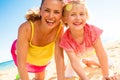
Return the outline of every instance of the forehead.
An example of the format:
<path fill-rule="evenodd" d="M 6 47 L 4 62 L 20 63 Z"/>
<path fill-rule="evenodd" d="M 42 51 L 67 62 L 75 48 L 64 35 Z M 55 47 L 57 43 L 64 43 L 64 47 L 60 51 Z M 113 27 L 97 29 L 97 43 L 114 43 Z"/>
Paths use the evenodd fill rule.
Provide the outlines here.
<path fill-rule="evenodd" d="M 43 8 L 47 8 L 56 10 L 57 8 L 57 10 L 60 9 L 58 10 L 62 9 L 63 5 L 62 1 L 58 0 L 44 0 L 42 7 Z"/>
<path fill-rule="evenodd" d="M 72 7 L 71 11 L 86 11 L 86 9 L 85 5 L 81 4 L 73 4 Z"/>

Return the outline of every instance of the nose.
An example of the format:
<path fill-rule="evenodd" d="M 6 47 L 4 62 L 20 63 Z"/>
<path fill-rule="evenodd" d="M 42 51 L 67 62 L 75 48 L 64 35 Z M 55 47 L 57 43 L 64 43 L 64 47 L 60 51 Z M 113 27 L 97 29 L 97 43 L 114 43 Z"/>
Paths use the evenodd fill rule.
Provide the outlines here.
<path fill-rule="evenodd" d="M 80 15 L 76 15 L 76 19 L 81 19 L 81 16 Z"/>
<path fill-rule="evenodd" d="M 54 16 L 53 12 L 49 13 L 49 18 L 53 18 Z"/>

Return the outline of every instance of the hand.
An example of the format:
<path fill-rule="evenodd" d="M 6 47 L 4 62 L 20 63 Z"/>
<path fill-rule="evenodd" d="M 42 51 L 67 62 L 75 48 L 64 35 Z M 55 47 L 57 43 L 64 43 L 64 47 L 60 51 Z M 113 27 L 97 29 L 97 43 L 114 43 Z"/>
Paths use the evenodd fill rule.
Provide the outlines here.
<path fill-rule="evenodd" d="M 117 77 L 117 73 L 113 73 L 115 74 L 112 76 L 104 76 L 102 80 L 118 80 Z"/>

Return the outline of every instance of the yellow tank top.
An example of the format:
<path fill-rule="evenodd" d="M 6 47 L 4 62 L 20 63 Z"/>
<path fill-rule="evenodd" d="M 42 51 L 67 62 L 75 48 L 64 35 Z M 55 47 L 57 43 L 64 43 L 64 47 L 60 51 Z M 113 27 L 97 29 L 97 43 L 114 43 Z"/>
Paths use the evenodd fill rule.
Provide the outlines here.
<path fill-rule="evenodd" d="M 45 46 L 41 47 L 35 46 L 31 44 L 31 41 L 33 37 L 34 33 L 34 25 L 32 21 L 30 21 L 31 26 L 32 28 L 32 32 L 31 39 L 29 43 L 29 48 L 27 58 L 27 63 L 29 63 L 33 65 L 42 66 L 48 64 L 52 57 L 53 57 L 55 49 L 55 41 L 61 29 L 62 25 L 61 23 L 59 27 L 59 28 L 55 37 L 54 41 Z"/>

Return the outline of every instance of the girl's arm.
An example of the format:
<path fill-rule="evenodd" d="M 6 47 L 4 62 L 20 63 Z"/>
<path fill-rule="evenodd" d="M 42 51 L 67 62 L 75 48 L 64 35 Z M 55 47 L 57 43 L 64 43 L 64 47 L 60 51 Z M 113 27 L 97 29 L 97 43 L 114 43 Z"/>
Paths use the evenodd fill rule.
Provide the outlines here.
<path fill-rule="evenodd" d="M 28 36 L 30 34 L 28 34 L 30 30 L 28 30 L 29 26 L 28 27 L 28 23 L 25 23 L 21 25 L 18 31 L 18 35 L 17 44 L 17 55 L 18 65 L 18 69 L 20 76 L 21 80 L 29 80 L 29 79 L 26 67 L 26 62 L 28 50 L 28 45 L 29 47 L 28 43 L 28 39 L 29 41 Z"/>
<path fill-rule="evenodd" d="M 115 74 L 111 76 L 109 76 L 109 72 L 108 63 L 108 57 L 104 49 L 100 38 L 95 42 L 94 47 L 96 51 L 96 54 L 99 60 L 101 67 L 103 75 L 103 80 L 117 80 L 117 78 L 116 74 Z"/>
<path fill-rule="evenodd" d="M 64 68 L 65 70 L 64 63 L 64 59 L 63 50 L 59 45 L 60 39 L 63 33 L 63 29 L 62 29 L 56 41 L 56 43 L 55 47 L 56 45 L 55 50 L 55 60 L 56 64 L 57 76 L 57 80 L 64 80 Z"/>
<path fill-rule="evenodd" d="M 108 58 L 106 53 L 104 49 L 100 38 L 95 42 L 94 46 L 96 53 L 97 57 L 98 57 L 101 67 L 103 75 L 104 76 L 108 76 L 109 75 L 108 64 Z"/>
<path fill-rule="evenodd" d="M 89 80 L 86 74 L 85 73 L 85 72 L 80 63 L 80 61 L 79 57 L 77 57 L 75 53 L 70 51 L 66 51 L 71 63 L 72 67 L 81 79 L 82 80 Z"/>

